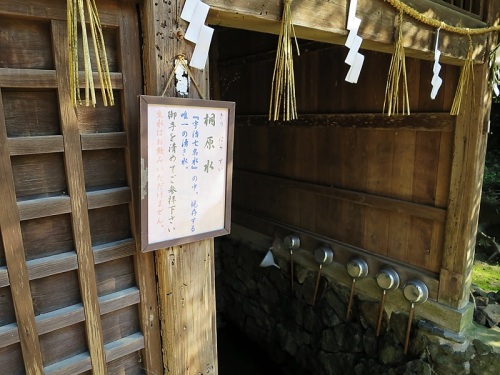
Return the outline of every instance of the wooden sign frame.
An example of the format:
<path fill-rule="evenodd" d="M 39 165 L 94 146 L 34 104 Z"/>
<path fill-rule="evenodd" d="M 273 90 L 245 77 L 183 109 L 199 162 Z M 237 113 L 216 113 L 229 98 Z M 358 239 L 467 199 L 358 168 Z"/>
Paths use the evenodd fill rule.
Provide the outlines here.
<path fill-rule="evenodd" d="M 229 234 L 231 219 L 231 206 L 235 103 L 219 101 L 141 95 L 139 99 L 140 103 L 140 119 L 141 197 L 141 251 L 145 252 L 193 242 L 212 237 Z"/>

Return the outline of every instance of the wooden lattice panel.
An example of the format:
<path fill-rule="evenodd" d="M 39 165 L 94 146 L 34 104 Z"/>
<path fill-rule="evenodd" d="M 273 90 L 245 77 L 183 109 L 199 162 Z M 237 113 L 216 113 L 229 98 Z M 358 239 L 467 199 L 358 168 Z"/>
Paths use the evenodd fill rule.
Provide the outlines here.
<path fill-rule="evenodd" d="M 2 1 L 0 5 L 0 230 L 0 364 L 3 374 L 146 373 L 160 373 L 162 368 L 156 310 L 152 257 L 136 253 L 132 184 L 137 98 L 141 88 L 139 43 L 136 8 L 118 1 L 98 2 L 103 24 L 116 104 L 112 107 L 103 107 L 99 89 L 96 109 L 84 107 L 73 108 L 69 100 L 66 23 L 66 0 L 31 1 Z"/>

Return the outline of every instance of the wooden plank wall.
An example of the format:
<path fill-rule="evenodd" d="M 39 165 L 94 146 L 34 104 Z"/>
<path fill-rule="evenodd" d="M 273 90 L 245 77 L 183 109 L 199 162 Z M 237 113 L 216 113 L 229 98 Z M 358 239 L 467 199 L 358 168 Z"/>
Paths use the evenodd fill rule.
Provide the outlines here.
<path fill-rule="evenodd" d="M 195 374 L 218 374 L 216 329 L 214 239 L 208 238 L 196 242 L 155 250 L 156 268 L 158 279 L 158 294 L 162 334 L 163 363 L 166 373 L 174 375 Z M 144 60 L 145 94 L 150 95 L 162 95 L 175 64 L 176 56 L 181 53 L 190 61 L 195 46 L 181 37 L 178 31 L 187 29 L 187 23 L 179 17 L 184 6 L 185 0 L 163 2 L 143 1 L 141 8 L 142 24 L 144 31 Z M 205 70 L 192 69 L 193 79 L 197 82 L 204 97 L 209 99 L 208 66 Z M 188 98 L 200 99 L 194 84 L 190 84 Z M 165 90 L 165 96 L 174 97 L 178 95 L 173 84 Z"/>
<path fill-rule="evenodd" d="M 97 108 L 78 107 L 76 111 L 70 103 L 67 71 L 66 0 L 44 1 L 1 1 L 0 6 L 0 188 L 0 364 L 3 374 L 151 373 L 160 374 L 162 369 L 153 257 L 136 253 L 131 154 L 136 153 L 137 96 L 141 91 L 141 76 L 138 17 L 135 7 L 118 1 L 99 2 L 113 82 L 116 106 L 104 108 L 100 99 Z"/>
<path fill-rule="evenodd" d="M 223 100 L 237 101 L 237 115 L 235 138 L 233 208 L 263 216 L 362 248 L 370 252 L 438 274 L 442 263 L 444 232 L 448 198 L 455 119 L 448 114 L 460 70 L 453 66 L 444 66 L 441 75 L 445 82 L 435 101 L 430 100 L 432 62 L 407 58 L 411 109 L 417 116 L 388 118 L 381 114 L 390 55 L 376 52 L 366 52 L 365 64 L 358 85 L 352 85 L 343 81 L 349 67 L 343 63 L 347 52 L 344 47 L 301 41 L 301 56 L 294 60 L 299 120 L 291 123 L 269 123 L 266 119 L 277 36 L 221 28 L 218 34 L 219 55 L 217 65 L 220 80 L 213 86 Z"/>

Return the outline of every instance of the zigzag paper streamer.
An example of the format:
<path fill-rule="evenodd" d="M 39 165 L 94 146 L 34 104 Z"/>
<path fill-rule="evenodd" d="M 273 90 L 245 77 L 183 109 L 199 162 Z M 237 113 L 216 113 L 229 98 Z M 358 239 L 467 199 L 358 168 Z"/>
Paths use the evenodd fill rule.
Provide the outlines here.
<path fill-rule="evenodd" d="M 361 21 L 361 19 L 357 18 L 355 15 L 357 7 L 357 0 L 351 0 L 349 10 L 347 24 L 347 29 L 349 30 L 349 34 L 345 44 L 346 47 L 349 48 L 349 52 L 346 58 L 345 63 L 351 66 L 345 80 L 351 83 L 357 83 L 364 60 L 364 55 L 358 52 L 362 42 L 362 38 L 357 35 Z"/>
<path fill-rule="evenodd" d="M 439 61 L 441 53 L 438 48 L 439 42 L 439 37 L 440 29 L 438 29 L 436 35 L 435 54 L 433 70 L 433 76 L 431 81 L 432 87 L 431 93 L 430 95 L 432 100 L 434 100 L 442 84 L 442 80 L 439 76 L 439 75 L 441 68 Z"/>
<path fill-rule="evenodd" d="M 195 46 L 189 66 L 202 70 L 205 67 L 208 56 L 209 50 L 214 29 L 204 25 L 210 6 L 198 0 L 187 0 L 184 5 L 183 9 L 181 13 L 181 18 L 189 23 L 189 25 L 184 36 L 185 39 L 193 42 Z"/>
<path fill-rule="evenodd" d="M 500 91 L 497 83 L 493 83 L 493 90 L 495 94 L 496 97 L 499 97 L 500 95 Z M 500 81 L 500 69 L 498 69 L 495 74 L 496 74 L 496 80 L 499 81 Z"/>

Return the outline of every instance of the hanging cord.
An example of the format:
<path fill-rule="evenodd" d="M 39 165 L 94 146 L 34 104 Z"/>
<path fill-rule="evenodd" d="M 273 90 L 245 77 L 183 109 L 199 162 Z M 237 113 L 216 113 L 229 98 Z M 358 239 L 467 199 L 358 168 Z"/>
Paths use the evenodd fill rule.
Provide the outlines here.
<path fill-rule="evenodd" d="M 176 56 L 176 63 L 168 79 L 164 89 L 161 95 L 163 97 L 165 94 L 172 81 L 178 67 L 181 66 L 188 74 L 189 79 L 193 82 L 201 99 L 205 100 L 205 97 L 202 92 L 200 88 L 195 80 L 193 75 L 188 65 L 184 55 L 182 54 Z"/>
<path fill-rule="evenodd" d="M 271 88 L 271 94 L 269 112 L 269 120 L 277 121 L 283 104 L 282 112 L 283 120 L 286 121 L 297 119 L 297 111 L 295 91 L 295 86 L 293 62 L 293 51 L 291 38 L 294 37 L 298 55 L 300 55 L 298 44 L 293 25 L 291 9 L 291 4 L 292 0 L 285 0 L 283 12 L 274 70 Z"/>
<path fill-rule="evenodd" d="M 462 68 L 455 96 L 450 113 L 452 115 L 459 115 L 461 112 L 461 105 L 465 96 L 467 96 L 470 83 L 474 81 L 473 62 L 473 45 L 471 36 L 469 33 L 468 37 L 469 41 L 469 45 L 466 60 Z M 474 92 L 472 92 L 472 97 L 474 101 Z M 474 90 L 473 86 L 471 90 Z"/>
<path fill-rule="evenodd" d="M 488 26 L 489 27 L 471 29 L 462 27 L 453 26 L 424 15 L 408 5 L 404 3 L 400 0 L 384 0 L 401 12 L 401 11 L 420 22 L 429 26 L 436 28 L 440 27 L 444 30 L 453 33 L 463 35 L 479 35 L 494 32 L 500 31 L 500 25 Z"/>
<path fill-rule="evenodd" d="M 410 114 L 410 109 L 409 100 L 407 79 L 405 59 L 405 53 L 403 43 L 402 23 L 403 21 L 403 11 L 400 11 L 399 18 L 398 32 L 396 35 L 397 41 L 396 39 L 395 47 L 389 69 L 384 101 L 383 112 L 385 112 L 387 104 L 387 115 L 390 116 L 399 113 L 399 100 L 400 96 L 399 89 L 399 85 L 401 78 L 401 74 L 403 75 L 402 90 L 402 114 Z"/>
<path fill-rule="evenodd" d="M 68 53 L 70 96 L 71 101 L 75 107 L 77 103 L 81 104 L 79 81 L 78 56 L 78 21 L 80 21 L 82 36 L 85 90 L 85 106 L 95 106 L 96 102 L 95 90 L 87 31 L 84 4 L 84 0 L 67 0 L 68 39 L 69 51 Z M 103 103 L 106 107 L 109 101 L 109 105 L 114 105 L 114 100 L 112 87 L 103 35 L 102 28 L 96 5 L 94 0 L 85 0 L 89 20 L 88 21 L 93 43 L 98 75 L 100 82 Z"/>

